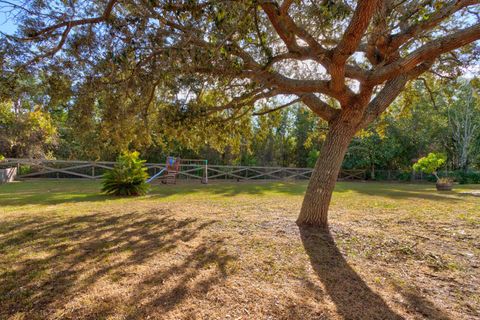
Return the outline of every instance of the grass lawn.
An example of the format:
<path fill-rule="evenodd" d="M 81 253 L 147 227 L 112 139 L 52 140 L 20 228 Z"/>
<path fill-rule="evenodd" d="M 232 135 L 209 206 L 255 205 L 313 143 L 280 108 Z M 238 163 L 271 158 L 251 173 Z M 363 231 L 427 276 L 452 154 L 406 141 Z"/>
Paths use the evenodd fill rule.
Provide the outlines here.
<path fill-rule="evenodd" d="M 330 231 L 299 230 L 294 222 L 299 211 L 306 183 L 221 183 L 206 185 L 155 186 L 148 196 L 137 198 L 118 198 L 101 195 L 99 182 L 71 181 L 31 181 L 0 185 L 0 319 L 403 319 L 478 319 L 480 315 L 480 197 L 474 193 L 475 186 L 457 186 L 454 192 L 437 193 L 432 185 L 365 183 L 338 183 L 331 207 Z"/>

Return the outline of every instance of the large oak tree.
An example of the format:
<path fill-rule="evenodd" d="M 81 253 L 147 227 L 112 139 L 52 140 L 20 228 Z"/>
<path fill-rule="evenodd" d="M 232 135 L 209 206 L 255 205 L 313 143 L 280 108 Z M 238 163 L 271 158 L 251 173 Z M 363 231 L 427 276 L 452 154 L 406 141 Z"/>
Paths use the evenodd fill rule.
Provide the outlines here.
<path fill-rule="evenodd" d="M 409 81 L 428 71 L 441 76 L 457 67 L 476 60 L 475 40 L 480 39 L 479 0 L 351 0 L 216 1 L 182 0 L 36 1 L 25 7 L 1 0 L 4 9 L 16 14 L 21 29 L 15 36 L 3 36 L 4 59 L 9 65 L 28 70 L 36 66 L 61 65 L 77 75 L 77 84 L 96 76 L 107 65 L 115 63 L 112 73 L 121 74 L 115 81 L 123 81 L 148 103 L 156 88 L 169 89 L 182 93 L 182 113 L 210 117 L 221 114 L 230 119 L 275 111 L 300 101 L 328 123 L 329 130 L 308 186 L 297 224 L 326 226 L 328 209 L 332 193 L 347 147 L 355 134 L 378 118 L 401 92 Z"/>

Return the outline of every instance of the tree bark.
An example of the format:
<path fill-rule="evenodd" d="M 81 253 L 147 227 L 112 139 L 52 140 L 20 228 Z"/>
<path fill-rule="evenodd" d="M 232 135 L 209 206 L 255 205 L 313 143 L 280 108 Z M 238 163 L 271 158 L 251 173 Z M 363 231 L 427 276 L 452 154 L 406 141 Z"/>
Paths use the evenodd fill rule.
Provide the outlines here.
<path fill-rule="evenodd" d="M 300 213 L 296 223 L 300 226 L 308 226 L 327 227 L 328 223 L 328 210 L 333 190 L 347 149 L 356 131 L 355 126 L 339 119 L 331 124 L 325 141 L 309 182 Z"/>

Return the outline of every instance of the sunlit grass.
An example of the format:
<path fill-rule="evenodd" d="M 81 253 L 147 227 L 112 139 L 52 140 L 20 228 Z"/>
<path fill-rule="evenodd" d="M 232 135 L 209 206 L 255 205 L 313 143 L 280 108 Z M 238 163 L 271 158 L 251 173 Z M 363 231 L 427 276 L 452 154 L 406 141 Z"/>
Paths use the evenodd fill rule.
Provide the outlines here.
<path fill-rule="evenodd" d="M 147 317 L 173 319 L 189 318 L 192 311 L 203 314 L 197 318 L 222 318 L 231 313 L 243 318 L 312 319 L 371 318 L 377 314 L 390 319 L 393 314 L 422 318 L 424 314 L 447 315 L 454 319 L 474 318 L 480 304 L 478 276 L 480 199 L 476 193 L 478 186 L 456 186 L 453 192 L 436 192 L 434 184 L 339 182 L 335 189 L 330 212 L 330 234 L 311 239 L 300 233 L 294 222 L 298 214 L 307 182 L 276 182 L 238 183 L 216 182 L 206 185 L 195 183 L 154 186 L 148 195 L 141 197 L 115 197 L 102 194 L 100 181 L 70 180 L 33 180 L 0 185 L 0 318 L 27 319 L 64 318 L 76 319 L 123 318 L 142 319 Z M 363 292 L 358 297 L 350 292 Z"/>

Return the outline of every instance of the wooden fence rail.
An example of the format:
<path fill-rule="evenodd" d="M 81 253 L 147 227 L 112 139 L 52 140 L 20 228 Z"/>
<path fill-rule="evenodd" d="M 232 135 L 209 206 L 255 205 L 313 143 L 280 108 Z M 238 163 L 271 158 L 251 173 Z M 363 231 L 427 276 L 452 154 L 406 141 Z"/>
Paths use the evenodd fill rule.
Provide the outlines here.
<path fill-rule="evenodd" d="M 206 177 L 210 180 L 217 180 L 221 179 L 230 180 L 292 180 L 309 179 L 313 170 L 312 168 L 275 167 L 253 166 L 236 166 L 218 165 L 190 164 L 181 164 L 178 177 L 184 179 L 196 179 L 200 180 Z M 17 167 L 17 178 L 72 178 L 95 179 L 101 178 L 105 171 L 110 170 L 114 167 L 115 162 L 101 161 L 81 161 L 26 159 L 7 158 L 4 162 L 0 163 L 0 167 Z M 339 174 L 339 179 L 344 180 L 356 180 L 365 179 L 365 170 L 344 170 Z M 146 163 L 149 175 L 154 175 L 165 166 L 161 163 Z"/>

